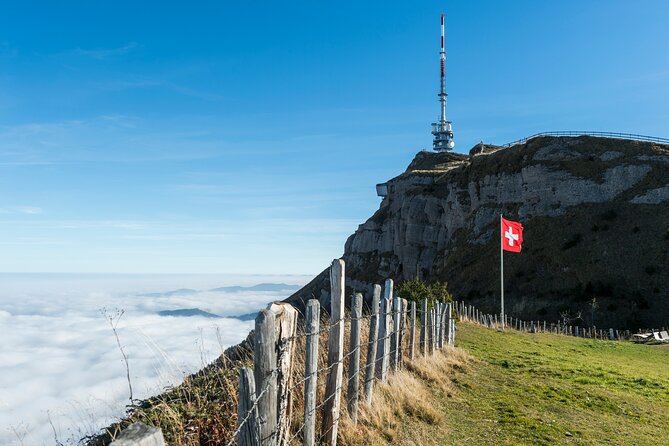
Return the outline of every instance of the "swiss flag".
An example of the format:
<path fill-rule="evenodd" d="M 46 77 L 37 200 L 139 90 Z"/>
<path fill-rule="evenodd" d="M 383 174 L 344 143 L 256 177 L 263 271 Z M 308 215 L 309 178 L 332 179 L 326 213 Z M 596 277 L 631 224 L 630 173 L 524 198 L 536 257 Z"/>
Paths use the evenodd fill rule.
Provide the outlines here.
<path fill-rule="evenodd" d="M 523 241 L 522 230 L 523 232 L 523 227 L 521 223 L 511 221 L 501 218 L 501 232 L 502 246 L 503 250 L 513 252 L 521 252 L 521 246 Z"/>

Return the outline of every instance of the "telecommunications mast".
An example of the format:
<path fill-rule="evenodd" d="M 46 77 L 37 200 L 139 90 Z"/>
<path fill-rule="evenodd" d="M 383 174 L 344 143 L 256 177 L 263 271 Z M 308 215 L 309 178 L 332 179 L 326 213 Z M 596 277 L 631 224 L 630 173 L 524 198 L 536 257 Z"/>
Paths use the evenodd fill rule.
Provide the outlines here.
<path fill-rule="evenodd" d="M 445 55 L 446 57 L 445 46 L 444 19 L 445 15 L 441 13 L 441 44 L 440 59 L 441 75 L 440 92 L 438 95 L 440 99 L 441 111 L 440 117 L 438 122 L 432 124 L 432 136 L 434 134 L 433 149 L 437 151 L 448 151 L 453 149 L 455 145 L 453 137 L 452 124 L 446 117 L 446 109 L 447 95 L 445 87 Z"/>

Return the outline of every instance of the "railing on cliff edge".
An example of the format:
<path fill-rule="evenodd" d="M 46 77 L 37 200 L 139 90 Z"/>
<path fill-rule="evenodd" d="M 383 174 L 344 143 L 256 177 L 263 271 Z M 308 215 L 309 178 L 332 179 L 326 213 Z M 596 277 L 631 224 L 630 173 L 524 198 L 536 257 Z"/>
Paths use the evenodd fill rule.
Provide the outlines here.
<path fill-rule="evenodd" d="M 548 132 L 542 132 L 505 144 L 501 145 L 501 147 L 510 147 L 515 145 L 524 143 L 531 139 L 544 136 L 588 136 L 605 137 L 630 140 L 653 142 L 663 144 L 669 144 L 669 138 L 663 138 L 637 134 L 613 132 L 587 131 L 550 131 Z"/>

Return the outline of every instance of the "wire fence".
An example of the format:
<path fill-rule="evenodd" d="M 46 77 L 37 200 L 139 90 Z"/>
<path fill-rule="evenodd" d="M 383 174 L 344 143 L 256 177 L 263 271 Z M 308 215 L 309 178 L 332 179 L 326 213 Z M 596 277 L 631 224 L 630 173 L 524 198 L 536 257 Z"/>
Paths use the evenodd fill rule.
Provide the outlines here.
<path fill-rule="evenodd" d="M 275 302 L 257 314 L 253 337 L 253 366 L 239 368 L 236 425 L 220 444 L 245 446 L 336 445 L 340 421 L 345 417 L 355 425 L 360 404 L 373 405 L 374 383 L 387 383 L 390 376 L 418 358 L 432 355 L 454 344 L 455 332 L 454 303 L 422 300 L 420 307 L 394 294 L 392 279 L 387 279 L 383 287 L 375 284 L 367 314 L 363 314 L 363 295 L 357 292 L 352 297 L 349 311 L 345 310 L 344 287 L 344 261 L 338 258 L 331 266 L 331 289 L 329 307 L 321 310 L 319 300 L 309 300 L 303 315 L 289 304 Z"/>
<path fill-rule="evenodd" d="M 619 341 L 632 339 L 633 333 L 629 330 L 620 330 L 612 328 L 606 329 L 583 325 L 580 318 L 565 317 L 561 321 L 551 322 L 544 320 L 524 320 L 506 315 L 501 315 L 486 313 L 473 306 L 461 301 L 456 303 L 456 311 L 460 320 L 476 323 L 492 329 L 510 329 L 524 332 L 537 333 L 549 333 L 586 338 L 605 340 L 614 340 Z"/>
<path fill-rule="evenodd" d="M 652 142 L 663 144 L 669 144 L 669 138 L 665 138 L 643 135 L 627 133 L 613 132 L 589 131 L 551 131 L 547 132 L 542 132 L 508 143 L 501 145 L 501 147 L 509 147 L 524 143 L 534 138 L 545 136 L 592 136 L 641 141 Z"/>
<path fill-rule="evenodd" d="M 391 279 L 386 280 L 383 299 L 380 285 L 376 286 L 369 314 L 362 315 L 362 294 L 353 295 L 350 312 L 344 312 L 343 275 L 343 261 L 336 260 L 331 270 L 333 274 L 331 296 L 330 321 L 322 317 L 318 301 L 310 301 L 307 305 L 318 308 L 317 312 L 307 310 L 304 319 L 292 318 L 290 310 L 279 312 L 275 322 L 268 328 L 262 325 L 266 318 L 260 316 L 256 321 L 256 346 L 254 362 L 255 389 L 246 386 L 245 380 L 240 379 L 237 427 L 227 445 L 238 444 L 242 446 L 271 445 L 336 445 L 339 420 L 345 416 L 357 421 L 358 402 L 372 404 L 373 382 L 386 382 L 389 375 L 402 368 L 406 362 L 420 356 L 433 354 L 448 345 L 453 345 L 455 329 L 452 304 L 437 301 L 429 308 L 425 299 L 422 310 L 417 310 L 414 304 L 393 295 L 393 283 Z M 277 352 L 273 370 L 264 370 L 258 365 L 264 362 L 264 351 L 257 348 L 274 332 L 287 328 L 289 335 L 276 337 L 274 348 Z M 295 367 L 281 368 L 284 363 L 305 365 L 301 371 Z M 315 347 L 327 341 L 328 349 Z M 262 400 L 272 400 L 270 408 Z M 344 396 L 347 404 L 340 404 Z"/>

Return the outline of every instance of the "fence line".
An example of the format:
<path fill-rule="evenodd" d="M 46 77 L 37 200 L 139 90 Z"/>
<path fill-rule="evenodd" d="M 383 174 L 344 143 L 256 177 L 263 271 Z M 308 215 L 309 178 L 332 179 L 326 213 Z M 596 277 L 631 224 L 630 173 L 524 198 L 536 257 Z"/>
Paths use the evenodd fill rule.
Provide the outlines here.
<path fill-rule="evenodd" d="M 275 367 L 253 368 L 265 372 L 265 380 L 256 379 L 256 397 L 240 394 L 237 429 L 229 444 L 237 440 L 239 445 L 262 446 L 286 446 L 300 438 L 303 445 L 310 446 L 321 444 L 336 446 L 339 420 L 345 412 L 354 424 L 357 418 L 359 400 L 363 397 L 367 405 L 372 405 L 375 380 L 387 381 L 389 374 L 401 369 L 406 359 L 413 360 L 417 314 L 421 319 L 420 329 L 424 355 L 433 354 L 448 345 L 453 345 L 454 329 L 451 304 L 436 302 L 430 309 L 426 298 L 422 303 L 422 309 L 418 312 L 414 301 L 409 312 L 409 301 L 393 294 L 393 279 L 387 279 L 381 296 L 381 285 L 375 285 L 372 297 L 372 307 L 369 315 L 362 316 L 363 295 L 353 294 L 350 317 L 344 313 L 344 261 L 335 259 L 331 268 L 330 321 L 322 324 L 319 315 L 320 306 L 317 300 L 307 302 L 303 332 L 275 339 Z M 305 361 L 304 376 L 292 381 L 290 377 L 281 377 L 283 382 L 290 383 L 279 396 L 281 386 L 274 386 L 272 379 L 278 376 L 279 364 L 290 364 L 302 341 L 304 341 Z M 301 388 L 304 392 L 303 422 L 291 427 L 289 420 L 272 410 L 269 406 L 282 407 L 282 397 L 288 399 Z M 259 313 L 255 335 L 260 338 L 255 345 L 272 351 L 268 344 L 272 339 L 268 334 L 272 325 L 269 309 Z M 319 368 L 318 340 L 321 333 L 328 333 L 327 362 Z M 318 376 L 327 372 L 327 380 L 322 400 L 318 402 Z M 272 357 L 271 352 L 257 351 L 255 362 L 267 363 Z M 344 352 L 345 323 L 350 320 L 348 351 Z M 367 340 L 362 340 L 362 321 L 369 321 Z M 240 392 L 250 392 L 247 380 L 240 380 Z M 342 390 L 346 390 L 346 413 L 340 403 Z M 283 325 L 285 316 L 277 314 L 273 325 Z M 256 423 L 261 428 L 258 436 L 253 435 Z M 316 429 L 316 418 L 320 418 L 320 436 Z M 363 368 L 359 361 L 364 352 L 366 360 Z M 343 379 L 343 368 L 347 366 L 347 379 Z M 364 388 L 361 395 L 360 386 L 361 377 Z M 292 435 L 281 435 L 290 430 Z M 266 322 L 269 328 L 262 330 Z M 290 400 L 284 406 L 290 407 Z"/>
<path fill-rule="evenodd" d="M 588 136 L 605 137 L 640 141 L 653 142 L 664 144 L 669 144 L 669 138 L 664 138 L 637 134 L 613 132 L 589 131 L 550 131 L 548 132 L 542 132 L 508 143 L 501 145 L 501 147 L 510 147 L 515 145 L 524 143 L 531 139 L 544 136 Z"/>
<path fill-rule="evenodd" d="M 605 340 L 614 340 L 618 341 L 627 340 L 631 340 L 633 333 L 629 330 L 620 330 L 611 328 L 605 329 L 599 329 L 595 326 L 589 327 L 583 327 L 565 321 L 551 322 L 536 320 L 527 321 L 512 317 L 508 315 L 504 315 L 504 321 L 496 314 L 484 313 L 472 305 L 468 305 L 463 301 L 455 301 L 455 312 L 461 320 L 476 323 L 490 328 L 499 329 L 509 329 L 526 332 L 535 333 L 541 332 L 586 338 Z"/>
<path fill-rule="evenodd" d="M 359 292 L 352 296 L 350 314 L 346 314 L 344 303 L 345 264 L 343 260 L 335 259 L 330 269 L 331 286 L 329 320 L 322 319 L 320 302 L 314 299 L 307 302 L 303 321 L 298 321 L 298 311 L 289 304 L 276 302 L 259 312 L 255 322 L 255 334 L 253 344 L 253 366 L 239 369 L 237 425 L 226 445 L 255 446 L 287 446 L 299 442 L 306 446 L 324 445 L 336 446 L 339 420 L 346 415 L 353 423 L 357 421 L 359 402 L 362 398 L 368 406 L 373 404 L 374 381 L 387 382 L 389 375 L 403 368 L 406 361 L 414 361 L 416 357 L 426 357 L 454 344 L 456 305 L 435 301 L 431 307 L 427 299 L 422 299 L 420 311 L 416 302 L 409 302 L 394 293 L 394 281 L 387 278 L 382 291 L 381 284 L 373 285 L 370 314 L 362 315 L 363 297 Z M 304 354 L 304 369 L 296 370 L 294 366 L 296 356 Z M 327 335 L 327 354 L 319 349 L 321 335 Z M 303 408 L 297 407 L 298 413 L 293 410 L 293 400 L 303 401 Z M 343 351 L 348 324 L 348 351 Z M 341 399 L 344 391 L 346 404 L 342 408 Z M 363 322 L 367 322 L 369 329 L 363 333 Z M 416 348 L 417 331 L 419 352 Z M 326 373 L 324 382 L 319 378 Z M 342 376 L 347 367 L 347 377 Z M 364 366 L 359 362 L 365 357 Z"/>

